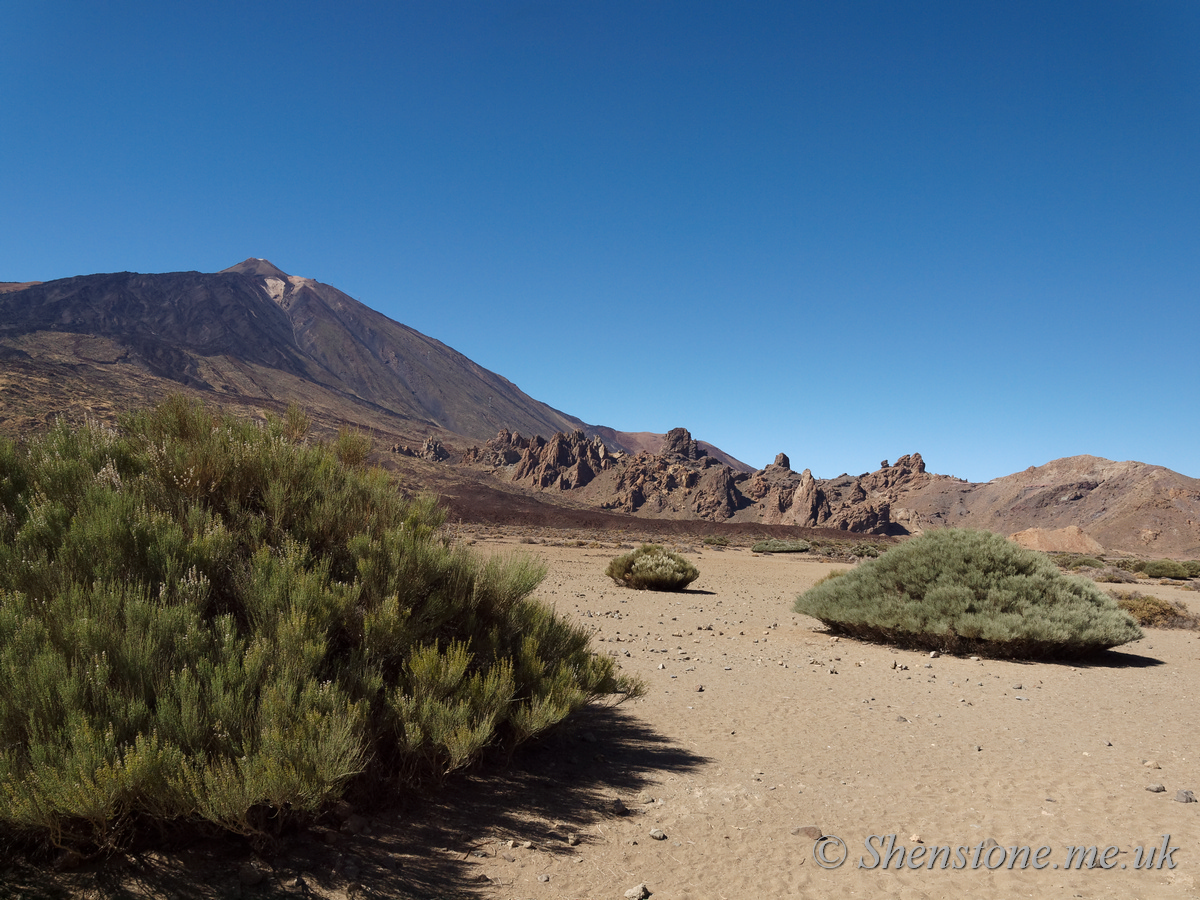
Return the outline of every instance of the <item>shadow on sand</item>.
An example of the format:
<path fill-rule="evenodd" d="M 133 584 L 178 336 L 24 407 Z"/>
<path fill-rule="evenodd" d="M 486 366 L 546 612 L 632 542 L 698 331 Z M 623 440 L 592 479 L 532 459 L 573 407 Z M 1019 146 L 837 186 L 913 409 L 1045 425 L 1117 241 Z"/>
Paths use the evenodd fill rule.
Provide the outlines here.
<path fill-rule="evenodd" d="M 271 851 L 255 855 L 245 841 L 233 838 L 204 839 L 171 849 L 130 853 L 59 874 L 47 862 L 19 862 L 0 869 L 0 896 L 47 898 L 85 897 L 98 899 L 162 897 L 204 900 L 232 897 L 388 898 L 392 900 L 493 897 L 498 884 L 479 874 L 477 852 L 492 857 L 504 852 L 500 840 L 531 841 L 539 853 L 571 856 L 578 852 L 565 841 L 568 833 L 578 833 L 586 846 L 588 828 L 612 816 L 612 798 L 633 795 L 670 773 L 685 773 L 709 761 L 674 744 L 623 707 L 592 707 L 573 718 L 567 727 L 516 754 L 507 766 L 495 760 L 452 780 L 436 791 L 363 810 L 371 833 L 353 836 L 322 826 L 283 836 Z M 268 874 L 259 886 L 243 886 L 238 879 L 241 866 L 253 860 Z"/>

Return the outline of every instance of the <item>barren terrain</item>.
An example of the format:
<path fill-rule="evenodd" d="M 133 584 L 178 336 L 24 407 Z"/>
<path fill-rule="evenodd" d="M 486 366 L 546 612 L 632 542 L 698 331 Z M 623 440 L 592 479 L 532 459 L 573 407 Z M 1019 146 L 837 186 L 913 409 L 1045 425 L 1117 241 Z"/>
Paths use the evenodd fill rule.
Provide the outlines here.
<path fill-rule="evenodd" d="M 702 576 L 682 595 L 628 591 L 603 578 L 603 568 L 630 536 L 607 532 L 464 526 L 458 535 L 484 553 L 534 553 L 550 571 L 537 595 L 595 633 L 595 647 L 647 682 L 646 696 L 615 708 L 597 708 L 499 770 L 500 760 L 405 805 L 364 808 L 368 831 L 352 835 L 336 816 L 257 854 L 240 842 L 215 840 L 151 853 L 137 852 L 56 875 L 47 865 L 25 865 L 0 877 L 0 891 L 32 896 L 322 897 L 615 898 L 642 883 L 660 900 L 759 897 L 993 897 L 1180 898 L 1200 896 L 1200 804 L 1176 801 L 1178 791 L 1200 791 L 1193 697 L 1200 670 L 1200 640 L 1195 632 L 1148 630 L 1146 638 L 1084 664 L 1024 663 L 939 657 L 827 637 L 814 620 L 790 613 L 792 598 L 836 565 L 796 555 L 756 555 L 736 539 L 722 550 L 682 536 L 674 541 L 698 565 Z M 865 843 L 874 834 L 905 848 L 965 847 L 965 869 L 946 869 L 877 867 Z M 824 869 L 813 860 L 815 834 L 843 839 L 850 859 L 840 868 Z M 1168 834 L 1174 868 L 1135 869 L 1134 848 L 1160 846 Z M 1110 850 L 1107 868 L 1064 869 L 1069 846 Z M 1136 589 L 1180 600 L 1200 612 L 1200 594 L 1144 580 Z M 1046 848 L 1043 868 L 1007 866 L 1008 847 Z M 264 880 L 244 887 L 238 877 L 248 862 Z"/>

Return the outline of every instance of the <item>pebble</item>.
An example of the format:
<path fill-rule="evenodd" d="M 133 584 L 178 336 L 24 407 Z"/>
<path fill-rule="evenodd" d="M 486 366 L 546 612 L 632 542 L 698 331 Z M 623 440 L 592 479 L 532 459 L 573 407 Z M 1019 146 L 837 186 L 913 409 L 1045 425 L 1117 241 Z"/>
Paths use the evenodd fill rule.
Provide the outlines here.
<path fill-rule="evenodd" d="M 575 846 L 579 844 L 580 840 L 577 834 L 572 833 L 567 835 L 566 841 L 569 846 Z"/>
<path fill-rule="evenodd" d="M 625 803 L 620 798 L 616 798 L 611 801 L 610 808 L 611 812 L 616 815 L 621 816 L 628 815 L 629 811 Z"/>
<path fill-rule="evenodd" d="M 929 652 L 929 658 L 933 659 L 940 658 L 940 653 L 936 650 L 934 650 Z"/>
<path fill-rule="evenodd" d="M 238 878 L 240 883 L 245 886 L 254 886 L 262 883 L 266 876 L 266 872 L 252 862 L 246 862 L 239 867 Z"/>
<path fill-rule="evenodd" d="M 667 836 L 661 829 L 656 828 L 649 831 L 649 835 L 652 839 L 662 841 L 660 840 L 665 840 Z"/>
<path fill-rule="evenodd" d="M 537 877 L 539 882 L 546 883 L 550 882 L 550 875 L 546 874 L 539 874 Z"/>
<path fill-rule="evenodd" d="M 1175 799 L 1177 802 L 1188 803 L 1198 802 L 1192 790 L 1181 790 L 1177 792 Z"/>
<path fill-rule="evenodd" d="M 1157 793 L 1163 793 L 1166 789 L 1164 785 L 1160 783 L 1151 784 L 1146 787 L 1146 791 Z"/>
<path fill-rule="evenodd" d="M 1160 769 L 1161 767 L 1159 763 L 1155 760 L 1143 760 L 1143 766 L 1147 768 L 1154 769 Z"/>
<path fill-rule="evenodd" d="M 641 883 L 626 891 L 624 895 L 627 900 L 644 900 L 651 896 L 651 892 L 645 883 Z"/>
<path fill-rule="evenodd" d="M 820 839 L 823 835 L 823 830 L 814 825 L 794 828 L 791 834 L 805 837 L 814 840 Z"/>

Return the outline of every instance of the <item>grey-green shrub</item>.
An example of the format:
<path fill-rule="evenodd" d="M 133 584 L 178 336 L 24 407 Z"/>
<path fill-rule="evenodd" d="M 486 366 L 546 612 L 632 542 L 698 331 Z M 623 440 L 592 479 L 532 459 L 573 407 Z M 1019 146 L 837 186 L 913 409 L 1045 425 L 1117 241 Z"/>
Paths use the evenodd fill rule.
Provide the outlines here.
<path fill-rule="evenodd" d="M 631 588 L 664 591 L 681 591 L 699 576 L 698 569 L 687 559 L 658 545 L 647 544 L 612 560 L 606 570 L 606 575 L 618 583 Z"/>
<path fill-rule="evenodd" d="M 1170 601 L 1133 591 L 1111 591 L 1119 607 L 1127 612 L 1142 626 L 1181 629 L 1195 629 L 1200 626 L 1200 618 L 1189 611 L 1185 604 L 1179 601 Z"/>
<path fill-rule="evenodd" d="M 1074 657 L 1119 645 L 1142 637 L 1137 624 L 1089 580 L 1064 575 L 1045 555 L 1022 548 L 1000 536 L 986 532 L 940 528 L 933 530 L 804 593 L 796 600 L 795 611 L 817 618 L 835 632 L 912 647 L 950 652 L 968 651 L 1003 657 Z"/>
<path fill-rule="evenodd" d="M 1142 571 L 1144 576 L 1175 579 L 1187 579 L 1189 575 L 1188 568 L 1182 563 L 1172 560 L 1163 559 L 1148 561 Z"/>
<path fill-rule="evenodd" d="M 795 553 L 806 552 L 811 549 L 811 544 L 802 540 L 791 540 L 770 539 L 756 542 L 752 547 L 752 552 L 763 553 Z"/>
<path fill-rule="evenodd" d="M 404 500 L 385 474 L 362 467 L 367 447 L 359 436 L 344 433 L 333 446 L 304 442 L 307 420 L 298 410 L 260 427 L 177 398 L 156 409 L 126 416 L 118 430 L 62 425 L 22 446 L 0 443 L 0 834 L 92 848 L 118 847 L 136 824 L 209 823 L 240 834 L 258 835 L 319 811 L 349 789 L 367 797 L 385 784 L 393 795 L 473 761 L 487 745 L 515 746 L 596 697 L 639 691 L 607 658 L 591 654 L 586 633 L 530 598 L 545 570 L 527 557 L 481 559 L 439 537 L 442 514 L 431 500 Z"/>

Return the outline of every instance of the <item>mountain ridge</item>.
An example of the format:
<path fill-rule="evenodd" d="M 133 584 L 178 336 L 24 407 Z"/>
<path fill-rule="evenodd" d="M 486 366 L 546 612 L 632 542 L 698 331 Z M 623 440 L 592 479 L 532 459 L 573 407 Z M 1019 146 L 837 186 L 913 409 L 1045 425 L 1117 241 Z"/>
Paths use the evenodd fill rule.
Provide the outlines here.
<path fill-rule="evenodd" d="M 927 472 L 920 454 L 905 456 L 873 473 L 818 480 L 807 469 L 796 473 L 783 453 L 764 469 L 754 469 L 678 428 L 664 435 L 592 425 L 536 400 L 505 378 L 447 346 L 312 278 L 290 275 L 266 259 L 252 257 L 216 273 L 106 273 L 40 282 L 0 283 L 0 430 L 13 434 L 41 428 L 63 413 L 113 419 L 128 405 L 153 403 L 178 390 L 254 416 L 280 412 L 292 401 L 307 409 L 324 429 L 363 428 L 393 448 L 425 447 L 437 466 L 419 468 L 419 477 L 465 496 L 459 481 L 487 477 L 546 503 L 662 519 L 692 519 L 763 527 L 828 528 L 855 533 L 902 534 L 948 525 L 964 525 L 1009 533 L 1031 528 L 1079 527 L 1106 547 L 1131 552 L 1200 556 L 1200 481 L 1158 466 L 1078 455 L 977 484 Z"/>

